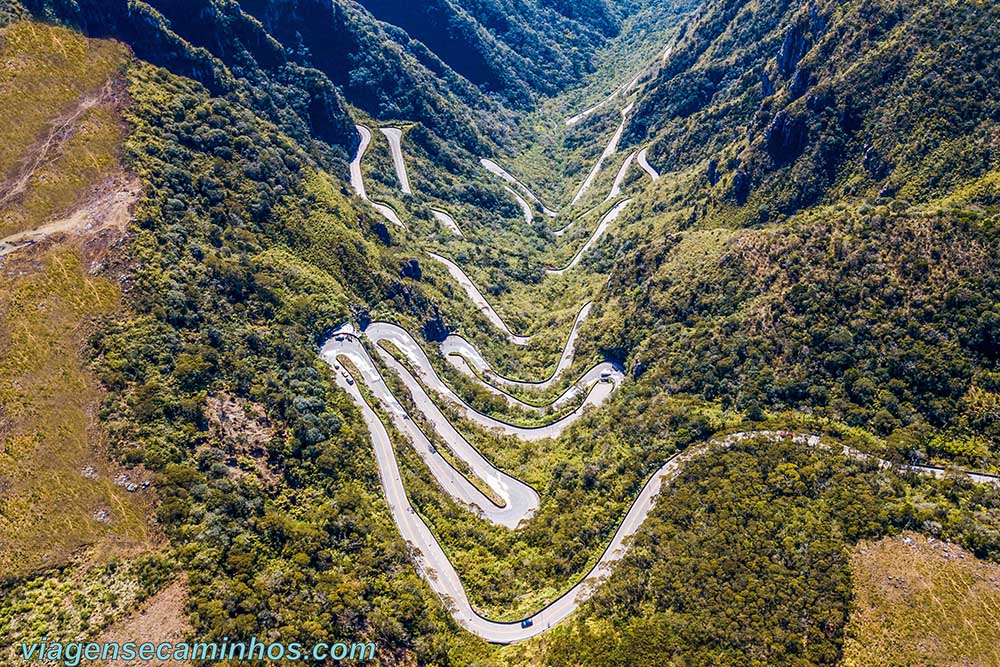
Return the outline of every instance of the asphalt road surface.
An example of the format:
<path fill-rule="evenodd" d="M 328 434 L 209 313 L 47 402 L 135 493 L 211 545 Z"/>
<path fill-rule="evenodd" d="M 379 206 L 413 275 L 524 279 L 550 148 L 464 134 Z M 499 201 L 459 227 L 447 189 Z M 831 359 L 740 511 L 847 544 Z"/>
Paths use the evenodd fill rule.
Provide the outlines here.
<path fill-rule="evenodd" d="M 438 209 L 430 209 L 435 218 L 446 228 L 455 235 L 459 237 L 464 237 L 464 235 L 457 223 L 452 216 L 445 212 Z"/>
<path fill-rule="evenodd" d="M 522 182 L 507 171 L 493 160 L 483 157 L 480 161 L 482 166 L 508 183 L 517 187 L 524 193 L 526 197 L 540 206 L 544 214 L 551 217 L 558 216 L 557 212 L 545 206 L 537 196 Z"/>
<path fill-rule="evenodd" d="M 400 183 L 401 189 L 405 194 L 412 194 L 401 147 L 401 142 L 402 130 L 398 128 L 390 127 L 379 129 L 386 137 L 389 143 L 395 170 Z"/>
<path fill-rule="evenodd" d="M 458 369 L 475 377 L 488 377 L 491 384 L 544 391 L 550 387 L 572 363 L 575 353 L 575 347 L 582 324 L 592 310 L 593 302 L 589 302 L 582 307 L 575 320 L 555 369 L 548 378 L 538 381 L 528 381 L 511 379 L 495 372 L 474 345 L 459 335 L 448 336 L 441 344 L 441 351 Z"/>
<path fill-rule="evenodd" d="M 643 148 L 637 155 L 637 161 L 640 166 L 650 177 L 654 181 L 658 180 L 660 176 L 656 169 L 648 162 L 648 148 Z"/>
<path fill-rule="evenodd" d="M 602 218 L 594 232 L 584 245 L 564 268 L 556 269 L 546 269 L 546 275 L 561 275 L 567 272 L 576 266 L 582 259 L 585 254 L 603 235 L 606 231 L 609 225 L 617 219 L 628 205 L 632 202 L 632 199 L 625 199 L 617 204 Z"/>
<path fill-rule="evenodd" d="M 466 293 L 469 298 L 484 315 L 487 319 L 505 334 L 510 341 L 516 345 L 526 345 L 531 337 L 517 335 L 513 333 L 506 323 L 494 309 L 471 280 L 456 263 L 438 254 L 429 251 L 428 255 L 445 266 L 452 278 L 456 280 Z"/>
<path fill-rule="evenodd" d="M 367 194 L 361 170 L 361 162 L 370 144 L 372 137 L 371 131 L 367 127 L 360 125 L 354 125 L 360 136 L 360 142 L 357 152 L 349 165 L 350 181 L 352 188 L 359 197 L 368 202 L 384 217 L 395 225 L 405 228 L 406 226 L 399 217 L 395 210 L 385 204 L 371 200 Z"/>
<path fill-rule="evenodd" d="M 410 441 L 442 489 L 458 502 L 496 524 L 513 530 L 534 516 L 541 502 L 536 490 L 493 465 L 455 427 L 435 402 L 435 397 L 457 408 L 466 420 L 486 429 L 524 440 L 557 438 L 587 410 L 604 403 L 626 380 L 620 369 L 607 362 L 594 366 L 549 405 L 557 408 L 587 393 L 581 405 L 570 414 L 533 429 L 503 421 L 470 407 L 438 375 L 423 349 L 408 331 L 390 323 L 373 323 L 364 334 L 373 344 L 380 361 L 399 377 L 419 414 L 409 414 L 385 381 L 358 333 L 346 324 L 325 343 L 320 354 L 334 370 L 337 383 L 358 405 L 372 437 L 382 485 L 393 519 L 411 549 L 419 572 L 461 626 L 489 642 L 512 643 L 539 635 L 574 613 L 602 581 L 613 575 L 613 566 L 627 551 L 629 538 L 639 530 L 664 485 L 670 483 L 687 462 L 712 450 L 712 446 L 726 447 L 753 436 L 773 441 L 789 439 L 803 445 L 824 449 L 904 474 L 941 476 L 953 475 L 1000 486 L 1000 478 L 991 475 L 888 462 L 845 446 L 836 448 L 815 435 L 776 431 L 733 433 L 693 447 L 665 461 L 643 486 L 593 568 L 568 590 L 528 618 L 509 623 L 486 619 L 473 608 L 455 569 L 431 531 L 408 501 L 384 418 Z M 440 348 L 445 358 L 489 391 L 505 396 L 510 404 L 538 411 L 547 407 L 531 406 L 503 391 L 502 387 L 545 389 L 557 382 L 572 365 L 580 326 L 591 310 L 589 302 L 580 309 L 553 374 L 541 381 L 514 380 L 495 373 L 476 347 L 460 336 L 450 336 Z M 526 345 L 531 338 L 514 334 L 460 267 L 443 256 L 429 254 L 444 265 L 478 309 L 516 345 Z M 483 166 L 509 184 L 529 223 L 534 218 L 528 200 L 540 206 L 546 215 L 556 216 L 522 183 L 492 160 L 482 159 Z M 605 213 L 592 235 L 565 268 L 547 270 L 548 274 L 561 274 L 573 268 L 633 200 L 625 198 Z M 655 181 L 659 178 L 644 149 L 626 156 L 606 202 L 618 196 L 633 160 Z M 351 186 L 360 197 L 369 202 L 359 164 L 372 139 L 370 130 L 357 125 L 362 141 L 350 167 Z M 606 159 L 617 150 L 631 105 L 622 110 L 622 123 L 574 199 L 574 203 L 583 196 Z M 398 128 L 382 128 L 388 139 L 402 190 L 409 192 Z M 621 92 L 627 93 L 638 84 L 638 77 L 602 103 L 566 121 L 569 125 L 578 122 Z M 458 236 L 461 232 L 454 220 L 442 211 L 434 211 L 435 217 Z M 402 225 L 394 210 L 383 204 L 371 202 L 389 221 Z M 405 365 L 378 343 L 391 343 L 405 356 Z M 447 448 L 462 471 L 438 451 L 438 443 Z M 371 406 L 360 387 L 364 386 L 376 404 Z M 343 364 L 347 360 L 355 368 L 356 376 Z"/>
<path fill-rule="evenodd" d="M 583 196 L 589 188 L 600 171 L 603 165 L 604 161 L 616 152 L 625 129 L 628 115 L 635 105 L 631 103 L 621 110 L 621 122 L 604 150 L 596 162 L 594 166 L 572 200 L 571 206 L 576 204 Z"/>

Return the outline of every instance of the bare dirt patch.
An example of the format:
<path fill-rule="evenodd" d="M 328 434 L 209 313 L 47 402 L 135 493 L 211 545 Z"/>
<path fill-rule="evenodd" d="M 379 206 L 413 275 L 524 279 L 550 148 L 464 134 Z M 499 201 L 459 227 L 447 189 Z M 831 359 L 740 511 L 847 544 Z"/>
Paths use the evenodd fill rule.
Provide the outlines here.
<path fill-rule="evenodd" d="M 105 180 L 99 187 L 95 188 L 92 198 L 63 218 L 48 223 L 37 228 L 17 233 L 0 240 L 0 258 L 13 253 L 33 246 L 45 240 L 63 235 L 72 235 L 88 237 L 108 229 L 123 230 L 131 218 L 134 206 L 141 193 L 141 186 L 138 180 L 119 175 Z"/>
<path fill-rule="evenodd" d="M 266 484 L 274 484 L 278 478 L 268 464 L 266 445 L 274 437 L 277 430 L 265 413 L 263 406 L 243 400 L 225 392 L 208 397 L 206 413 L 211 428 L 217 435 L 230 456 L 226 463 L 233 476 L 242 477 L 251 472 L 255 474 Z"/>
<path fill-rule="evenodd" d="M 185 609 L 188 598 L 188 588 L 186 579 L 180 579 L 166 587 L 146 601 L 135 613 L 112 626 L 98 641 L 105 643 L 112 642 L 122 643 L 129 642 L 141 643 L 149 642 L 155 645 L 166 642 L 173 643 L 184 641 L 192 633 Z M 114 660 L 100 663 L 106 667 L 123 667 L 135 663 L 121 660 Z M 169 666 L 182 666 L 191 664 L 186 661 L 171 661 L 156 663 Z"/>

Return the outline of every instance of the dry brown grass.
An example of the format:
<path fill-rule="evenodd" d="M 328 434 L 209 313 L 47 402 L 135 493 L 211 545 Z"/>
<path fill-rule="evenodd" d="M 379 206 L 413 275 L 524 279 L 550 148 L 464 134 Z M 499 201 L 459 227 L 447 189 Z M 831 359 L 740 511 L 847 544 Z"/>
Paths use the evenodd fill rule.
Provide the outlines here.
<path fill-rule="evenodd" d="M 92 186 L 116 170 L 125 129 L 115 109 L 119 96 L 116 76 L 127 61 L 127 52 L 121 45 L 105 40 L 90 40 L 64 29 L 30 22 L 20 22 L 0 30 L 0 130 L 0 237 L 35 227 L 86 199 Z"/>
<path fill-rule="evenodd" d="M 88 543 L 107 542 L 132 545 L 153 540 L 144 518 L 147 504 L 136 494 L 131 494 L 113 483 L 119 473 L 106 461 L 102 451 L 102 434 L 95 416 L 102 395 L 80 356 L 90 318 L 113 311 L 120 304 L 117 286 L 103 278 L 86 275 L 79 250 L 57 245 L 40 258 L 41 268 L 15 277 L 0 274 L 0 414 L 4 415 L 0 444 L 0 577 L 62 562 L 71 552 Z M 103 521 L 105 511 L 110 522 Z"/>
<path fill-rule="evenodd" d="M 127 642 L 143 643 L 149 642 L 155 645 L 162 643 L 177 643 L 185 640 L 191 632 L 185 608 L 188 596 L 187 583 L 185 579 L 180 579 L 164 588 L 144 603 L 142 607 L 128 617 L 118 622 L 97 640 L 103 643 L 114 643 L 123 644 Z M 120 667 L 134 663 L 121 660 L 112 660 L 107 662 L 99 663 L 108 667 Z M 172 660 L 158 664 L 173 667 L 191 664 L 186 661 L 176 661 Z"/>
<path fill-rule="evenodd" d="M 979 560 L 959 547 L 914 534 L 859 545 L 852 558 L 855 601 L 847 632 L 843 667 L 995 667 L 1000 665 L 1000 565 Z"/>
<path fill-rule="evenodd" d="M 92 319 L 119 308 L 120 292 L 113 282 L 89 273 L 78 240 L 71 236 L 60 243 L 47 242 L 21 248 L 0 260 L 0 577 L 22 574 L 41 567 L 59 564 L 80 547 L 95 545 L 98 553 L 132 551 L 155 540 L 145 520 L 148 500 L 115 484 L 120 471 L 108 463 L 103 452 L 103 436 L 96 414 L 102 395 L 81 354 Z M 88 38 L 58 27 L 22 21 L 0 30 L 0 225 L 0 238 L 13 231 L 43 228 L 48 221 L 72 210 L 71 218 L 98 228 L 105 220 L 127 217 L 131 199 L 114 192 L 129 180 L 122 175 L 119 157 L 125 129 L 117 112 L 116 80 L 129 55 L 120 44 Z"/>

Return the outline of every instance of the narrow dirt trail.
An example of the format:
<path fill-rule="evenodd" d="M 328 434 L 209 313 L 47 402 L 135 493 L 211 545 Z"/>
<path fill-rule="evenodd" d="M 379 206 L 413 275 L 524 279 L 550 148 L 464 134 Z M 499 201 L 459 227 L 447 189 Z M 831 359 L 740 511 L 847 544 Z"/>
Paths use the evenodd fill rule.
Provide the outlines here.
<path fill-rule="evenodd" d="M 112 85 L 110 81 L 96 93 L 83 96 L 72 110 L 55 120 L 52 128 L 39 145 L 30 151 L 18 175 L 10 183 L 0 184 L 0 207 L 4 206 L 16 197 L 24 192 L 36 171 L 43 166 L 57 147 L 69 138 L 77 122 L 85 113 L 99 104 L 110 100 L 112 95 Z"/>
<path fill-rule="evenodd" d="M 68 215 L 60 219 L 49 222 L 36 228 L 16 233 L 0 239 L 0 258 L 30 247 L 50 237 L 61 234 L 92 234 L 112 226 L 123 227 L 130 221 L 132 208 L 141 194 L 141 185 L 137 179 L 128 181 L 121 187 L 104 192 L 96 198 L 76 208 Z"/>

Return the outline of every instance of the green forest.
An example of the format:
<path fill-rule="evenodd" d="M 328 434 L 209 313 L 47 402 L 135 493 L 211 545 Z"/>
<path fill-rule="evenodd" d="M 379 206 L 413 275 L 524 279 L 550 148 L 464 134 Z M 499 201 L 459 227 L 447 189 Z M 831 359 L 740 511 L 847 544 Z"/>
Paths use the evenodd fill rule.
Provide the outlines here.
<path fill-rule="evenodd" d="M 861 543 L 912 533 L 955 546 L 973 562 L 1000 563 L 1000 484 L 972 480 L 1000 474 L 1000 112 L 997 101 L 1000 7 L 956 0 L 622 2 L 541 0 L 328 1 L 310 0 L 0 0 L 0 98 L 12 120 L 0 120 L 0 238 L 66 219 L 126 178 L 137 193 L 117 229 L 0 248 L 0 664 L 17 664 L 21 642 L 100 640 L 129 629 L 135 612 L 177 585 L 186 591 L 172 617 L 184 638 L 198 641 L 375 642 L 380 665 L 721 666 L 852 666 L 859 615 L 856 564 Z M 514 531 L 477 514 L 446 491 L 355 367 L 334 368 L 319 354 L 338 327 L 382 321 L 408 330 L 436 373 L 473 410 L 525 428 L 572 419 L 559 437 L 527 440 L 483 427 L 433 389 L 398 345 L 377 344 L 412 373 L 462 436 L 494 466 L 537 491 L 538 509 Z M 589 574 L 650 478 L 675 455 L 683 459 L 607 577 L 569 618 L 524 642 L 491 644 L 465 629 L 428 579 L 394 518 L 368 424 L 337 373 L 350 381 L 386 425 L 409 504 L 453 565 L 476 613 L 506 623 L 532 617 Z M 487 496 L 496 493 L 449 449 L 399 375 L 375 361 L 385 384 L 439 452 Z M 605 403 L 588 406 L 585 394 L 546 408 L 602 362 L 622 373 Z M 482 352 L 490 369 L 466 372 L 440 346 L 455 334 Z M 502 330 L 432 252 L 457 263 L 510 331 Z M 398 128 L 412 192 L 402 190 L 385 128 Z M 66 533 L 58 548 L 23 525 L 43 514 Z M 71 479 L 62 497 L 28 485 L 51 462 L 51 480 Z M 510 183 L 482 168 L 487 156 L 515 175 Z M 594 230 L 626 197 L 631 201 L 601 235 Z M 729 433 L 784 434 L 719 444 Z M 81 474 L 110 482 L 101 493 L 88 491 Z M 355 123 L 372 131 L 363 160 Z M 791 434 L 821 435 L 823 446 L 805 446 Z M 565 369 L 556 365 L 569 339 L 576 347 Z M 592 241 L 573 270 L 553 273 Z M 25 386 L 52 400 L 28 405 Z M 542 389 L 517 383 L 551 376 Z M 395 225 L 373 203 L 398 213 Z"/>

